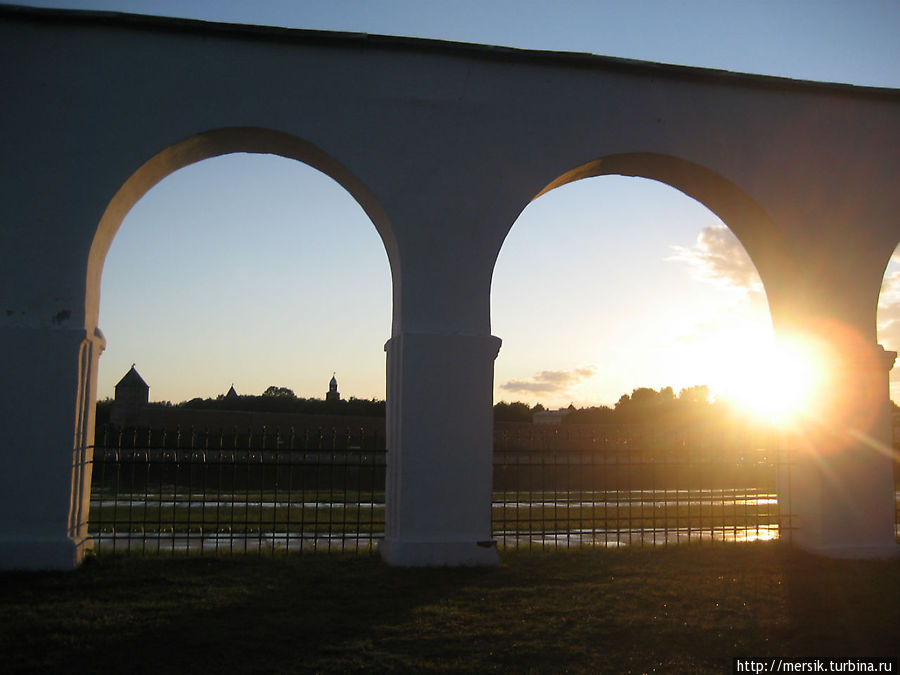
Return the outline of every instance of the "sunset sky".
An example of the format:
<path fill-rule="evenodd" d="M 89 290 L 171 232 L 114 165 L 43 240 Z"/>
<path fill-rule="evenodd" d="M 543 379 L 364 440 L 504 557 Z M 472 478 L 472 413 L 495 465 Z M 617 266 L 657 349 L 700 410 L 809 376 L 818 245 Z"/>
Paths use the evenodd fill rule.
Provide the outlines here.
<path fill-rule="evenodd" d="M 115 383 L 134 362 L 151 387 L 151 399 L 175 401 L 223 393 L 233 384 L 239 393 L 260 393 L 269 385 L 287 386 L 302 396 L 323 397 L 333 371 L 344 396 L 384 398 L 384 344 L 390 332 L 390 281 L 387 257 L 372 224 L 340 185 L 304 165 L 273 156 L 232 155 L 189 166 L 156 185 L 130 212 L 114 241 L 103 272 L 100 325 L 109 342 L 101 361 L 99 397 L 112 396 Z M 749 260 L 731 233 L 706 208 L 667 186 L 647 180 L 611 176 L 572 183 L 535 200 L 516 221 L 497 262 L 492 293 L 492 332 L 503 340 L 495 371 L 495 400 L 541 402 L 549 406 L 608 404 L 637 387 L 709 385 L 716 394 L 728 395 L 754 375 L 752 354 L 772 341 L 765 297 Z M 105 9 L 247 23 L 411 36 L 561 51 L 574 51 L 804 79 L 900 88 L 900 3 L 811 1 L 699 2 L 426 1 L 108 2 L 86 0 L 78 2 L 21 2 L 29 5 Z M 900 255 L 896 254 L 888 271 L 879 317 L 881 344 L 900 349 Z M 900 402 L 900 370 L 892 378 L 893 399 Z"/>

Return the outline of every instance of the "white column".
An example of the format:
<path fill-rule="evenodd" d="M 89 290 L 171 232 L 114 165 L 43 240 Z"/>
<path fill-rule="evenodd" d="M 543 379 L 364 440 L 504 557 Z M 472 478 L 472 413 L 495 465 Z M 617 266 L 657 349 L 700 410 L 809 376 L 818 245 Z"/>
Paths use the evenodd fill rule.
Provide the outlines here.
<path fill-rule="evenodd" d="M 98 330 L 89 336 L 84 329 L 8 327 L 0 330 L 0 346 L 5 357 L 4 384 L 0 391 L 0 409 L 5 414 L 0 433 L 0 475 L 3 479 L 0 494 L 0 569 L 71 569 L 80 563 L 89 544 L 87 532 L 94 417 L 93 406 L 98 356 L 106 344 Z"/>
<path fill-rule="evenodd" d="M 385 346 L 387 354 L 388 405 L 387 410 L 388 455 L 386 536 L 379 549 L 384 560 L 394 566 L 424 566 L 497 565 L 496 543 L 491 538 L 491 507 L 493 440 L 492 392 L 493 386 L 493 362 L 499 352 L 500 339 L 489 335 L 473 335 L 403 332 L 392 337 Z"/>
<path fill-rule="evenodd" d="M 88 538 L 88 523 L 93 465 L 96 415 L 96 395 L 99 358 L 106 345 L 105 337 L 97 327 L 91 335 L 85 338 L 80 347 L 78 367 L 79 380 L 77 390 L 74 448 L 68 535 L 71 540 L 75 543 L 79 562 L 84 553 L 92 548 L 92 540 Z"/>
<path fill-rule="evenodd" d="M 832 557 L 853 558 L 893 557 L 900 554 L 900 549 L 895 542 L 895 505 L 893 471 L 894 466 L 887 377 L 896 357 L 896 352 L 887 352 L 878 344 L 851 354 L 845 354 L 840 364 L 834 364 L 833 392 L 818 419 L 810 419 L 790 437 L 789 446 L 791 465 L 782 469 L 779 490 L 779 501 L 784 526 L 790 523 L 792 530 L 783 534 L 794 544 L 807 550 Z"/>

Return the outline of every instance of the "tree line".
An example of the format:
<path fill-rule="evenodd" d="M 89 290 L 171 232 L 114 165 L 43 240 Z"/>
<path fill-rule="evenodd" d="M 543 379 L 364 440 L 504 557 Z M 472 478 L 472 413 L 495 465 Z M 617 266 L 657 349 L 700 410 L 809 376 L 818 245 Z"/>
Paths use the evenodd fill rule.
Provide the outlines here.
<path fill-rule="evenodd" d="M 148 403 L 149 407 L 162 407 L 179 409 L 302 414 L 317 415 L 334 415 L 385 418 L 385 401 L 376 399 L 359 399 L 354 397 L 332 401 L 315 398 L 298 397 L 291 389 L 274 385 L 269 387 L 260 395 L 221 395 L 205 398 L 199 397 L 173 404 L 169 401 Z M 98 420 L 108 418 L 108 411 L 115 401 L 108 398 L 97 403 Z"/>
<path fill-rule="evenodd" d="M 708 386 L 698 385 L 682 389 L 677 396 L 672 387 L 664 387 L 657 390 L 644 387 L 634 389 L 630 394 L 623 394 L 613 406 L 602 405 L 577 408 L 573 405 L 569 405 L 568 414 L 561 419 L 562 425 L 589 424 L 628 424 L 644 422 L 677 422 L 681 423 L 698 422 L 717 416 L 730 415 L 735 411 L 725 402 L 712 400 Z M 501 402 L 494 406 L 494 421 L 526 423 L 533 420 L 534 413 L 544 411 L 545 407 L 539 403 L 532 407 L 520 402 Z"/>
<path fill-rule="evenodd" d="M 725 401 L 711 401 L 709 387 L 702 385 L 681 389 L 676 397 L 672 387 L 664 387 L 658 390 L 644 387 L 634 389 L 630 394 L 623 394 L 613 406 L 602 405 L 577 408 L 570 404 L 568 415 L 562 418 L 562 424 L 621 424 L 670 421 L 687 422 L 734 415 L 736 411 Z M 213 398 L 196 398 L 174 404 L 167 401 L 148 404 L 155 407 L 170 407 L 187 409 L 358 416 L 385 418 L 385 400 L 349 398 L 336 401 L 299 397 L 288 387 L 269 386 L 261 395 L 219 395 Z M 527 403 L 502 401 L 494 405 L 494 420 L 500 422 L 532 423 L 535 413 L 547 410 L 540 402 L 530 407 Z M 108 409 L 115 402 L 108 398 L 97 403 L 98 417 L 108 417 Z M 893 413 L 900 414 L 900 407 L 892 402 Z"/>

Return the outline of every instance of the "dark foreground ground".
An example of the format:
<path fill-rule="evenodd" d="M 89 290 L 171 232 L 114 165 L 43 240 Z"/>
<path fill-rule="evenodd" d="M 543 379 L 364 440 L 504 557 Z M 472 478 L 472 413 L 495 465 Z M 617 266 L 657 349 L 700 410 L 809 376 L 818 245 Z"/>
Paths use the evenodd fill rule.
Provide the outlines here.
<path fill-rule="evenodd" d="M 89 561 L 74 573 L 4 573 L 0 575 L 0 668 L 5 673 L 187 673 L 448 672 L 731 673 L 733 656 L 836 657 L 897 656 L 900 649 L 900 562 L 827 561 L 770 543 L 588 551 L 542 553 L 504 552 L 499 569 L 389 569 L 376 558 L 347 558 L 310 555 L 279 558 L 107 558 Z"/>

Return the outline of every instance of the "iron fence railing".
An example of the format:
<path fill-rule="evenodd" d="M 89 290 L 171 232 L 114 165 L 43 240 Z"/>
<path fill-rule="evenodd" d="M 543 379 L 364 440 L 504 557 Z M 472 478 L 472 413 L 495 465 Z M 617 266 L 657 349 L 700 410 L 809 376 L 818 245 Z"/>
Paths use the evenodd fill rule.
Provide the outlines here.
<path fill-rule="evenodd" d="M 218 432 L 104 429 L 98 433 L 94 456 L 89 530 L 97 553 L 198 553 L 350 552 L 358 554 L 374 551 L 385 532 L 384 494 L 387 454 L 383 434 L 362 429 L 316 429 L 283 433 L 271 430 Z M 581 441 L 567 445 L 550 431 L 539 431 L 527 440 L 499 437 L 495 446 L 492 534 L 500 547 L 535 548 L 584 546 L 661 545 L 689 542 L 765 540 L 792 536 L 790 506 L 777 500 L 790 498 L 791 465 L 773 437 L 721 438 L 715 443 L 711 436 L 663 435 L 608 428 L 601 433 L 617 442 L 587 442 L 592 434 L 579 429 Z M 555 438 L 556 447 L 547 447 L 547 438 Z"/>
<path fill-rule="evenodd" d="M 495 437 L 493 532 L 500 546 L 548 547 L 646 545 L 712 541 L 750 541 L 791 537 L 792 525 L 789 504 L 778 505 L 778 480 L 783 494 L 790 482 L 790 466 L 777 434 L 770 428 L 757 428 L 728 421 L 693 421 L 680 419 L 656 424 L 576 425 L 499 425 Z"/>
<path fill-rule="evenodd" d="M 95 451 L 89 529 L 96 552 L 168 552 L 235 553 L 289 551 L 369 551 L 384 532 L 384 487 L 386 454 L 382 437 L 364 430 L 314 429 L 284 434 L 263 429 L 255 432 L 168 432 L 164 430 L 105 430 Z"/>
<path fill-rule="evenodd" d="M 784 461 L 766 457 L 736 459 L 649 458 L 638 451 L 625 455 L 619 453 L 550 451 L 546 452 L 495 453 L 493 532 L 501 547 L 555 548 L 588 545 L 652 545 L 712 541 L 752 541 L 791 537 L 790 510 L 779 507 L 776 483 L 779 477 L 789 481 L 790 466 Z"/>

